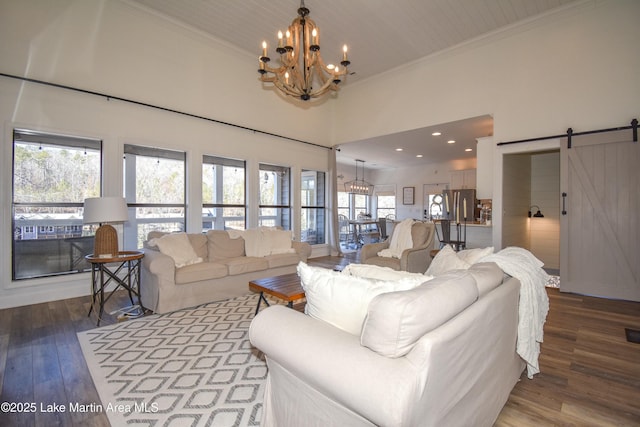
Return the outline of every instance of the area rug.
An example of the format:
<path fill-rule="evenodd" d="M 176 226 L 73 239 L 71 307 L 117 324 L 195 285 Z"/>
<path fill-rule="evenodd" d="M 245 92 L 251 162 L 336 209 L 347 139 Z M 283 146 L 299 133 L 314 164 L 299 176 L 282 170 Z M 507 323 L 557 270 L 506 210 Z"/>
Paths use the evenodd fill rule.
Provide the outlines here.
<path fill-rule="evenodd" d="M 260 423 L 264 385 L 267 373 L 266 364 L 249 342 L 248 329 L 256 308 L 258 293 L 161 315 L 155 315 L 82 332 L 77 335 L 85 358 L 102 403 L 93 408 L 106 413 L 112 426 L 254 426 Z"/>

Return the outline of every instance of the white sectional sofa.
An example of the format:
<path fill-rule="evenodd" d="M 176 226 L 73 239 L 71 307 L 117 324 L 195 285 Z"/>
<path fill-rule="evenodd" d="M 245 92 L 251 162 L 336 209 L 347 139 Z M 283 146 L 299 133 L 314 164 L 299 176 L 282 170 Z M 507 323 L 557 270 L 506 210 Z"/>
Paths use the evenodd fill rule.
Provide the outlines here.
<path fill-rule="evenodd" d="M 240 232 L 211 230 L 204 234 L 150 232 L 144 246 L 145 255 L 142 261 L 141 276 L 141 296 L 144 307 L 158 313 L 164 313 L 213 301 L 217 301 L 244 295 L 249 292 L 248 282 L 255 279 L 292 273 L 300 261 L 306 261 L 311 253 L 311 246 L 307 243 L 292 241 L 290 232 L 279 230 L 256 229 Z"/>
<path fill-rule="evenodd" d="M 336 307 L 320 307 L 307 296 L 308 315 L 280 306 L 269 307 L 255 316 L 250 328 L 250 341 L 265 354 L 269 370 L 264 401 L 262 426 L 306 426 L 492 426 L 525 367 L 525 362 L 516 352 L 518 326 L 520 281 L 505 274 L 495 263 L 480 262 L 465 270 L 452 270 L 412 288 L 405 283 L 396 283 L 391 288 L 381 289 L 379 284 L 372 285 L 376 293 L 365 308 L 360 333 L 344 330 L 360 320 L 338 318 L 340 310 L 350 310 L 335 293 L 350 287 L 349 280 L 334 272 L 302 272 L 301 279 L 324 280 L 323 286 L 335 286 L 330 293 Z"/>

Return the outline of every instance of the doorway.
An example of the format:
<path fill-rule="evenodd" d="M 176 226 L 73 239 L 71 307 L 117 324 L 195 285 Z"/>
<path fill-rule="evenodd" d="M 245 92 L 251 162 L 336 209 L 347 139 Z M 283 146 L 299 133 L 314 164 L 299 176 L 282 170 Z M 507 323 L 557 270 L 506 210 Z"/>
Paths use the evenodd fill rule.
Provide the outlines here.
<path fill-rule="evenodd" d="M 545 271 L 558 276 L 560 267 L 560 151 L 556 149 L 542 151 L 508 154 L 503 155 L 503 206 L 502 229 L 502 247 L 515 246 L 526 248 L 544 263 Z"/>

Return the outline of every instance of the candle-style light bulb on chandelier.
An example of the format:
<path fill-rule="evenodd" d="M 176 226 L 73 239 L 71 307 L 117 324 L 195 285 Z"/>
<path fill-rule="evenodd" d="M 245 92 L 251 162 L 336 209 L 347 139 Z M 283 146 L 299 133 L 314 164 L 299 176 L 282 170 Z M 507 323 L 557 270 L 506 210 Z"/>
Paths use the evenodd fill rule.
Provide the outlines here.
<path fill-rule="evenodd" d="M 365 161 L 363 160 L 356 159 L 356 173 L 355 180 L 345 182 L 345 191 L 349 193 L 363 195 L 371 195 L 373 192 L 374 186 L 366 181 L 365 182 L 364 175 L 364 165 Z M 362 168 L 362 179 L 358 179 L 358 170 L 359 164 Z"/>
<path fill-rule="evenodd" d="M 259 65 L 260 81 L 272 83 L 285 94 L 305 101 L 322 96 L 330 91 L 337 91 L 342 78 L 347 75 L 350 62 L 347 55 L 347 45 L 343 46 L 343 56 L 339 66 L 332 64 L 325 64 L 320 54 L 319 30 L 314 21 L 309 18 L 310 10 L 305 7 L 304 0 L 302 0 L 298 9 L 298 17 L 294 19 L 284 34 L 279 30 L 278 35 L 278 44 L 276 51 L 279 55 L 279 66 L 275 67 L 268 66 L 271 59 L 267 53 L 267 41 L 262 41 L 262 54 L 259 58 Z"/>

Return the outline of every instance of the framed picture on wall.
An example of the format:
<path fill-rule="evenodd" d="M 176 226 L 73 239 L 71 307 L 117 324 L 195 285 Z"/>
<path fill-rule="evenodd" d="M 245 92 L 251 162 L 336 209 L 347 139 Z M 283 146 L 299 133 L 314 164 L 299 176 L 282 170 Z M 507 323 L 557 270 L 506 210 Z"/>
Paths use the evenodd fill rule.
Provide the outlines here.
<path fill-rule="evenodd" d="M 413 205 L 415 202 L 415 187 L 403 187 L 403 204 L 406 205 Z"/>

